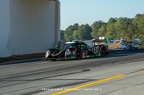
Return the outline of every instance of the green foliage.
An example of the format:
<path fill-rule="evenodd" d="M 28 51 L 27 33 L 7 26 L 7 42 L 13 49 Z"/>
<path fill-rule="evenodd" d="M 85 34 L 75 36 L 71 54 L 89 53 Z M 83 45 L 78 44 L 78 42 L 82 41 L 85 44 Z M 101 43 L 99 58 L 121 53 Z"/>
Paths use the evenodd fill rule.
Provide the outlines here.
<path fill-rule="evenodd" d="M 74 30 L 73 35 L 73 39 L 78 40 L 80 40 L 80 36 L 78 35 L 80 35 L 78 31 L 79 30 Z"/>
<path fill-rule="evenodd" d="M 135 14 L 137 15 L 133 18 L 122 17 L 116 18 L 110 18 L 107 23 L 104 22 L 100 20 L 101 21 L 95 21 L 90 27 L 87 23 L 86 25 L 83 24 L 79 26 L 78 23 L 73 24 L 75 25 L 70 25 L 65 31 L 61 31 L 61 39 L 69 40 L 70 38 L 72 39 L 81 40 L 85 40 L 94 38 L 98 39 L 97 38 L 102 36 L 105 37 L 115 40 L 116 39 L 121 39 L 121 38 L 125 40 L 130 41 L 135 38 L 138 38 L 142 40 L 142 42 L 140 46 L 140 48 L 143 48 L 144 46 L 144 14 Z"/>
<path fill-rule="evenodd" d="M 92 30 L 90 26 L 87 24 L 85 25 L 81 25 L 78 29 L 79 36 L 80 40 L 87 40 L 92 39 L 91 34 Z"/>
<path fill-rule="evenodd" d="M 104 22 L 100 20 L 101 21 L 97 21 L 93 23 L 91 27 L 92 27 L 91 37 L 92 36 L 94 38 L 98 38 L 101 34 L 99 36 L 99 30 L 105 23 Z"/>
<path fill-rule="evenodd" d="M 64 32 L 64 39 L 67 40 L 73 39 L 73 35 L 74 31 L 78 29 L 79 25 L 76 23 L 77 24 L 71 25 L 67 28 L 66 29 Z"/>
<path fill-rule="evenodd" d="M 144 49 L 144 41 L 143 39 L 141 43 L 138 47 L 140 49 Z"/>
<path fill-rule="evenodd" d="M 111 39 L 116 39 L 117 35 L 115 24 L 116 23 L 116 19 L 112 18 L 111 17 L 107 23 L 106 30 L 107 31 L 105 36 Z"/>
<path fill-rule="evenodd" d="M 72 25 L 70 26 L 65 30 L 64 35 L 65 40 L 69 40 L 73 37 L 72 36 L 74 29 L 74 27 Z"/>
<path fill-rule="evenodd" d="M 102 28 L 99 28 L 98 32 L 99 30 L 98 35 L 99 37 L 106 36 L 107 31 L 106 33 L 107 29 L 106 31 L 106 24 L 105 24 L 100 27 Z"/>
<path fill-rule="evenodd" d="M 60 30 L 60 36 L 61 38 L 59 39 L 64 40 L 65 39 L 64 36 L 64 30 Z"/>

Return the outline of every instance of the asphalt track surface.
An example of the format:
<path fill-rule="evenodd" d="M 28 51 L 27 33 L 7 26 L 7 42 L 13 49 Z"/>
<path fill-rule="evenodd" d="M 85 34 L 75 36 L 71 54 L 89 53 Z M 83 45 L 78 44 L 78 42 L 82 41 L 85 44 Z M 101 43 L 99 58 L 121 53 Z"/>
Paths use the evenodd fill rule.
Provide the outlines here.
<path fill-rule="evenodd" d="M 4 64 L 0 65 L 0 95 L 143 95 L 144 91 L 144 50 L 127 50 L 129 51 L 123 50 L 114 50 L 116 51 L 111 51 L 109 55 L 103 57 L 99 57 L 86 59 L 77 60 L 59 61 L 44 61 L 42 60 L 31 62 L 26 61 L 22 62 L 17 62 L 10 64 Z"/>

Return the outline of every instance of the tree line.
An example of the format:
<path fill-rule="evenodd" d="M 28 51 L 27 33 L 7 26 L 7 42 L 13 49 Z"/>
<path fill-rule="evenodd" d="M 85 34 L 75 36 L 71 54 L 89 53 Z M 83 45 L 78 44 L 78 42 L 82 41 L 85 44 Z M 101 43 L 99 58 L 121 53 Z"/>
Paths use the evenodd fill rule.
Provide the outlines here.
<path fill-rule="evenodd" d="M 144 14 L 136 14 L 134 18 L 121 17 L 117 18 L 111 18 L 107 21 L 109 22 L 104 22 L 100 20 L 101 21 L 95 21 L 92 25 L 86 24 L 78 25 L 80 24 L 76 23 L 67 27 L 66 30 L 61 30 L 61 39 L 64 40 L 68 40 L 72 39 L 77 40 L 82 40 L 97 39 L 99 37 L 107 37 L 107 38 L 115 40 L 116 39 L 122 39 L 130 41 L 131 40 L 135 38 L 139 38 L 139 39 L 143 40 L 142 42 L 144 42 L 144 19 Z"/>

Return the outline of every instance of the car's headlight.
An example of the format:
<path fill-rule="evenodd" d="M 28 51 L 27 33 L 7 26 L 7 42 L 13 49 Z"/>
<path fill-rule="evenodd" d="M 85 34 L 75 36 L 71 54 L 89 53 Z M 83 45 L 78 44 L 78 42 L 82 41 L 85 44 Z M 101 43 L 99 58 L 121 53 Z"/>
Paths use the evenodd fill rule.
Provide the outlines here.
<path fill-rule="evenodd" d="M 71 52 L 68 48 L 65 52 L 65 54 L 66 56 L 71 54 Z"/>
<path fill-rule="evenodd" d="M 47 58 L 50 54 L 50 50 L 48 50 L 47 52 L 46 50 L 45 58 Z"/>

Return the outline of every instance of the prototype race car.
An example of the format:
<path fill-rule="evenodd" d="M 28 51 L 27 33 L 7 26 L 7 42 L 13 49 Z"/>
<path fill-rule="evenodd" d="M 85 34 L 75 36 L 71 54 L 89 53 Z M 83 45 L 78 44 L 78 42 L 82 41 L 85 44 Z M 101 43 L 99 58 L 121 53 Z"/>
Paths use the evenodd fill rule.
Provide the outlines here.
<path fill-rule="evenodd" d="M 57 46 L 56 45 L 56 49 L 50 49 L 47 51 L 46 52 L 45 56 L 46 60 L 50 60 L 65 59 L 78 59 L 92 57 L 99 56 L 103 56 L 107 54 L 108 54 L 108 48 L 104 45 L 93 45 L 92 47 L 85 43 L 81 41 L 74 41 L 70 42 L 66 42 L 62 48 L 60 48 Z"/>

